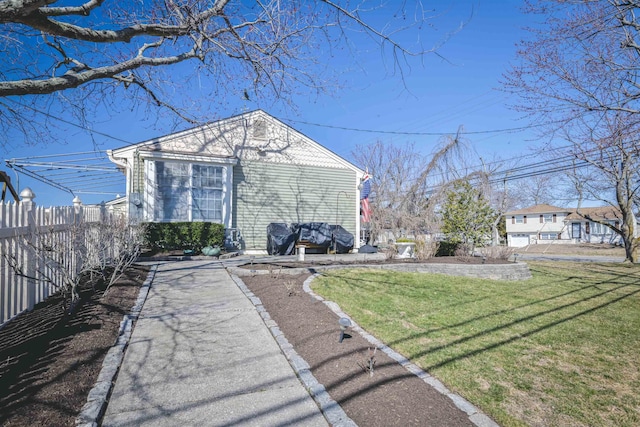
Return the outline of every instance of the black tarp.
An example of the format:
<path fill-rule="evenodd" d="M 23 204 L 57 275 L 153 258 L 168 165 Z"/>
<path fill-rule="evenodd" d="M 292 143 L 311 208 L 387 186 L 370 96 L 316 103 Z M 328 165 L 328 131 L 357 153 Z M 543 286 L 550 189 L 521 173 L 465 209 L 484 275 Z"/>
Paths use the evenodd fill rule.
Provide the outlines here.
<path fill-rule="evenodd" d="M 296 242 L 304 242 L 325 249 L 335 249 L 337 253 L 348 253 L 354 248 L 354 236 L 340 225 L 329 225 L 328 223 L 316 222 L 311 222 L 307 223 L 295 223 L 290 226 L 284 223 L 272 223 L 267 226 L 267 250 L 269 255 L 290 255 L 294 253 Z"/>
<path fill-rule="evenodd" d="M 330 248 L 332 241 L 332 234 L 330 226 L 326 223 L 318 222 L 311 222 L 307 223 L 301 223 L 293 224 L 293 229 L 297 231 L 299 241 L 308 242 L 322 248 Z"/>
<path fill-rule="evenodd" d="M 364 245 L 359 248 L 358 253 L 377 253 L 377 248 L 373 246 L 369 245 Z"/>
<path fill-rule="evenodd" d="M 354 235 L 349 232 L 340 225 L 331 225 L 330 227 L 332 231 L 334 241 L 331 247 L 335 249 L 337 254 L 348 253 L 353 249 L 354 245 Z"/>
<path fill-rule="evenodd" d="M 290 255 L 294 253 L 295 244 L 297 239 L 297 233 L 284 223 L 272 223 L 267 226 L 267 250 L 269 255 Z"/>

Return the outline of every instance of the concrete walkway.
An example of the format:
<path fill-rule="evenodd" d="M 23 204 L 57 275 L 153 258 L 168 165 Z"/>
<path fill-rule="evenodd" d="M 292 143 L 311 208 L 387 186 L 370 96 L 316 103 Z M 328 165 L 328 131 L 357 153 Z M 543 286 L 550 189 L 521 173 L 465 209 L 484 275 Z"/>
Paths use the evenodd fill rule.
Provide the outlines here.
<path fill-rule="evenodd" d="M 134 330 L 103 420 L 103 426 L 227 426 L 231 425 L 278 426 L 284 425 L 309 426 L 327 426 L 326 420 L 299 380 L 253 305 L 236 285 L 219 261 L 183 261 L 162 264 L 158 267 L 154 281 Z"/>

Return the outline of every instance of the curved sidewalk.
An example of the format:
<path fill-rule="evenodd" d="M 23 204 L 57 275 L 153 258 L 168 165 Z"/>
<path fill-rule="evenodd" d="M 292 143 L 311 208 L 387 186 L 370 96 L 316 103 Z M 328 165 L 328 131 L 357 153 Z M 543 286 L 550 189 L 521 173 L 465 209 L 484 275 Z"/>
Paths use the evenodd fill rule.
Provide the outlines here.
<path fill-rule="evenodd" d="M 184 261 L 165 263 L 159 265 L 150 291 L 134 330 L 103 420 L 102 426 L 159 426 L 196 425 L 217 426 L 234 425 L 277 426 L 282 425 L 327 426 L 325 418 L 298 378 L 254 306 L 236 285 L 219 261 Z"/>

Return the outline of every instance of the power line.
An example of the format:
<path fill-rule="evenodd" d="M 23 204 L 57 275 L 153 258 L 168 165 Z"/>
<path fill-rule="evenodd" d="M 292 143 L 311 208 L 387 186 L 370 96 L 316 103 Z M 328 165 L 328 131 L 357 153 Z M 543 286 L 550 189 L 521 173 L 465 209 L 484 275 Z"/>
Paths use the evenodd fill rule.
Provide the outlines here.
<path fill-rule="evenodd" d="M 398 131 L 391 131 L 370 129 L 354 128 L 339 126 L 316 123 L 286 118 L 278 118 L 282 121 L 332 129 L 342 130 L 346 131 L 368 133 L 398 135 L 427 136 L 442 136 L 458 134 L 467 135 L 515 132 L 549 125 L 557 122 L 551 122 L 533 125 L 529 125 L 520 127 L 477 131 L 464 131 L 460 132 L 456 131 L 452 132 L 420 132 Z"/>
<path fill-rule="evenodd" d="M 51 115 L 51 114 L 28 105 L 19 102 L 14 99 L 10 98 L 5 98 L 24 108 L 31 110 L 46 117 L 53 119 L 77 128 L 84 130 L 93 134 L 100 135 L 110 139 L 114 140 L 128 144 L 134 144 L 131 142 L 123 139 L 88 127 L 67 120 L 56 116 Z M 5 104 L 1 100 L 0 104 Z"/>
<path fill-rule="evenodd" d="M 551 152 L 558 152 L 567 156 L 565 157 L 560 157 L 550 160 L 545 160 L 505 169 L 497 170 L 487 174 L 487 183 L 494 184 L 519 180 L 538 176 L 558 173 L 585 168 L 593 165 L 586 160 L 581 160 L 571 156 L 569 152 L 565 150 L 573 146 L 570 144 L 563 146 L 554 148 L 549 150 Z M 428 186 L 425 191 L 428 193 L 434 193 L 438 189 L 442 188 L 442 184 Z M 616 153 L 609 153 L 600 159 L 602 161 L 609 161 L 614 160 Z M 444 178 L 445 172 L 421 178 Z M 410 178 L 404 181 L 409 185 L 418 181 L 420 177 Z M 594 148 L 583 153 L 587 155 L 601 152 L 601 150 Z M 529 155 L 520 156 L 506 160 L 515 160 L 538 155 L 534 153 Z M 469 167 L 469 170 L 478 170 L 481 166 Z M 497 161 L 489 164 L 503 163 L 505 161 Z"/>

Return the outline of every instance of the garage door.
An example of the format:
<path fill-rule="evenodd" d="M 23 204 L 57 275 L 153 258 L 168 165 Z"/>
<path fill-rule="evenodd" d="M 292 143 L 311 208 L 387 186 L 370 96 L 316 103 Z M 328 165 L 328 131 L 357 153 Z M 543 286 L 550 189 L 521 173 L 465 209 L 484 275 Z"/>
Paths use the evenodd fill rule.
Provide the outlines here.
<path fill-rule="evenodd" d="M 514 235 L 510 235 L 510 242 L 509 246 L 514 247 L 523 247 L 529 245 L 529 236 L 525 234 L 516 234 Z"/>

